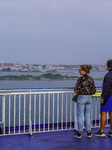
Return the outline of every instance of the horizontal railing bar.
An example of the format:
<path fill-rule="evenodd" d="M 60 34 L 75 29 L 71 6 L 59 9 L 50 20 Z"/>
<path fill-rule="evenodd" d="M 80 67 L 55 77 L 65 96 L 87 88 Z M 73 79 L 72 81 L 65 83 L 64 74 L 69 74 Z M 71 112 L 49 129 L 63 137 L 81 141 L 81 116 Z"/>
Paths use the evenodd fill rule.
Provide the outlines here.
<path fill-rule="evenodd" d="M 19 92 L 15 93 L 17 92 L 9 93 L 0 93 L 0 96 L 9 95 L 18 95 L 31 94 L 46 94 L 51 93 L 49 94 L 58 93 L 74 93 L 74 91 L 48 91 L 44 92 Z"/>
<path fill-rule="evenodd" d="M 56 129 L 57 125 L 57 123 L 52 124 L 51 122 L 50 124 L 40 124 L 32 125 L 32 129 L 35 129 L 33 128 L 38 129 L 40 128 L 38 127 L 43 128 L 44 126 L 45 125 L 45 128 L 48 128 L 48 125 L 51 129 L 53 125 Z M 64 123 L 59 122 L 58 125 L 58 127 L 62 128 L 61 127 L 63 123 L 63 127 L 67 128 L 65 127 L 67 126 L 65 125 L 70 126 L 71 123 L 73 127 L 75 122 L 62 122 Z M 15 126 L 15 130 L 19 130 L 20 127 L 20 130 L 24 130 L 24 125 L 22 125 L 19 127 L 20 126 Z M 14 130 L 14 126 L 12 126 L 10 127 L 5 127 L 5 131 L 8 132 L 9 128 L 11 129 L 9 130 Z M 96 121 L 98 125 L 99 124 L 99 120 L 91 120 L 93 124 L 94 125 L 95 125 L 95 123 Z M 29 129 L 29 125 L 25 125 L 25 130 L 28 130 Z M 110 121 L 110 119 L 107 120 Z M 110 123 L 109 122 L 109 124 L 110 124 Z M 34 128 L 34 126 L 35 126 L 35 127 Z M 94 127 L 94 126 L 93 126 L 93 127 Z"/>
<path fill-rule="evenodd" d="M 0 91 L 23 91 L 36 90 L 55 90 L 55 89 L 59 90 L 66 89 L 64 90 L 70 89 L 74 89 L 74 87 L 53 87 L 51 88 L 12 88 L 4 89 L 0 89 Z M 101 89 L 103 87 L 96 87 L 96 89 Z"/>
<path fill-rule="evenodd" d="M 59 90 L 72 90 L 75 88 L 73 87 L 62 87 L 58 88 L 59 87 L 55 88 L 43 88 L 45 89 L 41 88 L 37 88 L 27 89 L 27 87 L 26 90 L 23 90 L 24 89 L 26 88 L 23 88 L 22 90 L 19 89 L 17 90 L 14 89 L 10 90 L 1 89 L 3 90 L 0 89 L 0 91 L 4 92 L 2 93 L 0 93 L 0 96 L 9 95 L 15 95 L 16 94 L 17 95 L 22 94 L 20 95 L 25 94 L 29 94 L 30 91 L 30 94 L 41 94 L 56 93 L 73 93 L 69 91 L 62 91 L 60 92 Z M 47 91 L 44 91 L 40 92 L 38 91 L 34 92 L 31 90 L 48 90 Z M 101 91 L 101 87 L 96 87 L 98 93 L 98 90 L 100 92 Z M 18 91 L 22 91 L 20 92 L 16 92 Z M 51 90 L 53 91 L 49 91 L 48 91 L 49 90 Z M 53 90 L 57 90 L 58 91 L 55 91 Z M 12 92 L 9 92 L 10 91 Z"/>

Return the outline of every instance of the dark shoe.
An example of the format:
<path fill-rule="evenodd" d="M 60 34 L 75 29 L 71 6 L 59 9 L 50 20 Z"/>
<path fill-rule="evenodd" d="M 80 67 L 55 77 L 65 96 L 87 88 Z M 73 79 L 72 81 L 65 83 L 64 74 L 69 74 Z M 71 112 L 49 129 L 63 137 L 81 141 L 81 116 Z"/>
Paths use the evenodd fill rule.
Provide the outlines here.
<path fill-rule="evenodd" d="M 78 133 L 74 134 L 74 137 L 79 138 L 81 138 L 81 133 L 76 132 Z"/>
<path fill-rule="evenodd" d="M 100 131 L 100 130 L 97 132 L 93 134 L 96 136 L 105 137 L 105 133 Z"/>
<path fill-rule="evenodd" d="M 112 132 L 110 131 L 108 132 L 107 133 L 108 136 L 112 136 Z"/>
<path fill-rule="evenodd" d="M 87 131 L 87 137 L 92 137 L 91 131 L 89 134 Z"/>

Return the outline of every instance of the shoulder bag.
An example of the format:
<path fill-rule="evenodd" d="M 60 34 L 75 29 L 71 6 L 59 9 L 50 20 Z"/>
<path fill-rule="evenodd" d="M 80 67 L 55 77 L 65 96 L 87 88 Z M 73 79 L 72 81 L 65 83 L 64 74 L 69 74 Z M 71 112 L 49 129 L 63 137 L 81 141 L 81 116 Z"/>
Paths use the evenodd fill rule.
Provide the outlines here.
<path fill-rule="evenodd" d="M 77 93 L 76 94 L 72 99 L 74 102 L 77 102 L 78 97 L 82 92 L 85 88 L 88 82 L 86 82 L 81 90 Z"/>

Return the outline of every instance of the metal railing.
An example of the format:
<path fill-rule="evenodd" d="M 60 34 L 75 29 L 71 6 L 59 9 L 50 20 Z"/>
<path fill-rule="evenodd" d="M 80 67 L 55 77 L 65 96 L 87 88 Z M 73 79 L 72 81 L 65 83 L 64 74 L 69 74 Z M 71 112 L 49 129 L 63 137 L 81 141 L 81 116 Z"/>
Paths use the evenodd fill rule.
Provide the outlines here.
<path fill-rule="evenodd" d="M 73 88 L 59 88 L 57 89 L 36 89 L 30 90 L 26 89 L 16 90 L 8 90 L 6 91 L 2 90 L 0 94 L 0 136 L 6 135 L 25 134 L 30 134 L 42 132 L 46 132 L 59 131 L 64 130 L 77 129 L 77 113 L 76 115 L 77 110 L 76 103 L 72 101 L 72 96 L 73 98 L 74 94 Z M 99 127 L 100 125 L 100 121 L 99 123 L 100 117 L 100 100 L 98 97 L 94 97 L 92 102 L 91 115 L 91 127 Z M 106 126 L 109 126 L 109 115 L 107 115 L 107 121 L 108 119 Z M 84 122 L 84 129 L 85 127 L 85 120 Z"/>

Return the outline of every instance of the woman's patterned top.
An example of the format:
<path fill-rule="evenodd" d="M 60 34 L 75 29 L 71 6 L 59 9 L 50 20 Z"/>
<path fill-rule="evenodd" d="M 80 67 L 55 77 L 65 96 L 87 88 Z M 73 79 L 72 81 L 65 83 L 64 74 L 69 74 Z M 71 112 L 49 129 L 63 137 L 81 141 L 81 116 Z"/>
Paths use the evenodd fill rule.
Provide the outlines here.
<path fill-rule="evenodd" d="M 78 93 L 81 91 L 81 94 L 79 95 L 92 95 L 96 93 L 95 83 L 94 82 L 93 78 L 86 74 L 86 75 L 79 77 L 75 86 L 74 90 L 77 94 Z M 85 89 L 84 87 L 85 85 Z"/>

